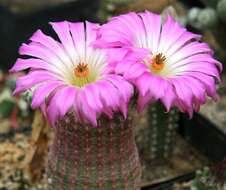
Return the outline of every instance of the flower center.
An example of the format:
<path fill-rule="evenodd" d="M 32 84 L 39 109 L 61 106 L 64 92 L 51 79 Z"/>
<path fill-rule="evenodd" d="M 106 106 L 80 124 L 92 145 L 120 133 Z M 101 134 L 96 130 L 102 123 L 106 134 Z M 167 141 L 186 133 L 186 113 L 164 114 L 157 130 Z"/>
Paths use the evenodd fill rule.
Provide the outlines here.
<path fill-rule="evenodd" d="M 152 62 L 150 68 L 152 72 L 157 73 L 161 71 L 164 67 L 166 58 L 162 53 L 160 53 L 158 54 L 152 58 Z"/>
<path fill-rule="evenodd" d="M 70 82 L 70 84 L 81 88 L 90 83 L 92 83 L 96 81 L 98 77 L 98 72 L 93 69 L 90 68 L 93 68 L 89 65 L 85 63 L 81 62 L 73 69 L 73 78 Z"/>
<path fill-rule="evenodd" d="M 74 70 L 74 75 L 79 78 L 85 78 L 89 76 L 89 71 L 88 64 L 83 63 L 79 63 L 79 64 Z"/>

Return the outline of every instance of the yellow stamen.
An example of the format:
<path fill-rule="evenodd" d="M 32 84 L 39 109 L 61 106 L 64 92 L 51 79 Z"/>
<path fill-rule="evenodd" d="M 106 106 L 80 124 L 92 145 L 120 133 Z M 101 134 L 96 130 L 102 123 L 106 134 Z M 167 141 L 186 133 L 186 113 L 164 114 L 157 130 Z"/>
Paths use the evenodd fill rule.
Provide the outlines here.
<path fill-rule="evenodd" d="M 150 68 L 151 66 L 151 71 L 155 73 L 157 73 L 161 71 L 164 67 L 166 58 L 162 53 L 157 54 L 154 58 L 153 56 L 152 62 Z"/>
<path fill-rule="evenodd" d="M 89 69 L 87 64 L 81 63 L 74 69 L 74 73 L 76 77 L 81 78 L 85 78 L 89 76 Z"/>

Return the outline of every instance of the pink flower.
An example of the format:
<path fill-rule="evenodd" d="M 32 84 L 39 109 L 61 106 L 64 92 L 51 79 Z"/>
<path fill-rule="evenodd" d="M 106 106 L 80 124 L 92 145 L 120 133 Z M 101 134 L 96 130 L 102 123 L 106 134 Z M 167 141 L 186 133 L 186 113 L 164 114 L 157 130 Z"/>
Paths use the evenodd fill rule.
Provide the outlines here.
<path fill-rule="evenodd" d="M 99 31 L 99 37 L 95 45 L 101 47 L 118 47 L 115 49 L 129 49 L 131 52 L 131 56 L 115 65 L 115 71 L 124 75 L 125 79 L 133 83 L 137 88 L 139 92 L 138 105 L 138 110 L 142 110 L 147 104 L 157 101 L 162 101 L 168 112 L 172 106 L 177 106 L 181 111 L 189 113 L 191 118 L 193 110 L 198 111 L 201 105 L 205 103 L 206 99 L 206 94 L 217 101 L 217 97 L 215 83 L 215 79 L 220 80 L 219 71 L 222 71 L 222 64 L 213 58 L 213 53 L 206 43 L 200 42 L 200 36 L 192 33 L 182 27 L 169 15 L 165 21 L 162 21 L 161 16 L 147 11 L 146 12 L 137 14 L 131 13 L 112 18 L 109 22 L 101 27 Z"/>
<path fill-rule="evenodd" d="M 114 50 L 109 49 L 107 50 L 94 48 L 91 44 L 97 39 L 97 30 L 100 25 L 89 23 L 72 23 L 66 22 L 50 23 L 57 34 L 60 42 L 44 34 L 39 29 L 30 39 L 30 44 L 22 44 L 19 51 L 20 55 L 25 55 L 29 58 L 23 59 L 19 58 L 11 70 L 13 72 L 29 69 L 28 74 L 19 78 L 17 82 L 15 93 L 19 93 L 33 88 L 35 89 L 32 100 L 32 108 L 41 108 L 53 127 L 58 118 L 64 116 L 68 111 L 73 111 L 78 121 L 91 124 L 97 127 L 97 119 L 103 113 L 112 119 L 114 112 L 121 111 L 126 118 L 128 103 L 130 98 L 133 94 L 133 89 L 132 85 L 125 81 L 122 77 L 111 72 L 111 63 L 124 57 L 125 52 L 121 50 L 121 56 L 115 57 Z"/>

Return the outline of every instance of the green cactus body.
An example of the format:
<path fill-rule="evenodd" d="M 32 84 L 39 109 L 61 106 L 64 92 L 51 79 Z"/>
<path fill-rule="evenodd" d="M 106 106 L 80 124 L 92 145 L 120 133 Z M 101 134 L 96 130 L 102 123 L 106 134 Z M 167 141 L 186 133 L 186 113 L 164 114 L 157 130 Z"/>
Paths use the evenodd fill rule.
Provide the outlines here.
<path fill-rule="evenodd" d="M 179 114 L 176 110 L 172 110 L 168 113 L 166 113 L 165 108 L 159 103 L 157 103 L 150 106 L 148 112 L 148 124 L 149 124 L 148 128 L 149 142 L 151 158 L 154 159 L 163 159 L 167 158 L 172 154 L 175 135 L 176 129 L 178 125 Z"/>
<path fill-rule="evenodd" d="M 192 190 L 225 190 L 226 186 L 226 183 L 219 183 L 217 180 L 216 175 L 215 177 L 209 168 L 204 168 L 203 170 L 199 170 L 196 172 L 196 176 L 194 180 L 192 180 L 190 188 Z"/>
<path fill-rule="evenodd" d="M 139 190 L 141 172 L 139 158 L 134 138 L 133 128 L 129 120 L 111 120 L 104 119 L 100 121 L 100 125 L 96 128 L 88 126 L 81 125 L 74 122 L 73 116 L 68 116 L 58 122 L 54 130 L 55 137 L 49 153 L 47 174 L 49 183 L 49 190 L 131 190 Z"/>
<path fill-rule="evenodd" d="M 195 7 L 191 9 L 190 9 L 188 13 L 187 20 L 188 18 L 188 23 L 194 27 L 200 30 L 209 30 L 213 29 L 217 26 L 218 22 L 218 19 L 216 10 L 212 8 L 207 7 L 207 8 L 202 9 Z"/>
<path fill-rule="evenodd" d="M 226 0 L 220 0 L 217 5 L 217 13 L 220 19 L 225 23 L 226 21 Z"/>

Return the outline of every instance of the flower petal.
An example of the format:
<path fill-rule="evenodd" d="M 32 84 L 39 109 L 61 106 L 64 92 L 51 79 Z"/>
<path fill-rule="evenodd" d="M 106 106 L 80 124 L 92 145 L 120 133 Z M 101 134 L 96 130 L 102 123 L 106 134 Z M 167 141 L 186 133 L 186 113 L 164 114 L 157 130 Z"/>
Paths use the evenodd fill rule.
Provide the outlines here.
<path fill-rule="evenodd" d="M 57 34 L 60 40 L 68 55 L 72 61 L 73 63 L 73 60 L 77 59 L 77 56 L 74 45 L 72 38 L 72 36 L 70 32 L 69 22 L 65 21 L 61 22 L 50 22 L 50 23 L 54 30 Z"/>
<path fill-rule="evenodd" d="M 57 77 L 53 74 L 48 72 L 40 71 L 34 71 L 29 74 L 25 76 L 19 77 L 17 80 L 16 84 L 16 88 L 13 93 L 14 94 L 20 93 L 30 89 L 31 87 L 36 86 L 40 83 L 44 81 L 57 81 Z"/>
<path fill-rule="evenodd" d="M 145 41 L 146 42 L 146 46 L 143 46 L 150 48 L 152 53 L 154 54 L 157 52 L 159 45 L 160 36 L 161 26 L 161 16 L 156 14 L 154 14 L 148 11 L 146 11 L 143 13 L 138 14 L 141 16 L 144 26 L 145 31 L 145 35 L 139 37 L 144 39 L 143 40 L 145 45 Z"/>
<path fill-rule="evenodd" d="M 63 84 L 59 82 L 50 82 L 43 84 L 39 87 L 38 86 L 34 93 L 32 99 L 31 107 L 34 109 L 37 108 L 44 103 L 45 100 L 54 89 L 61 87 Z"/>

